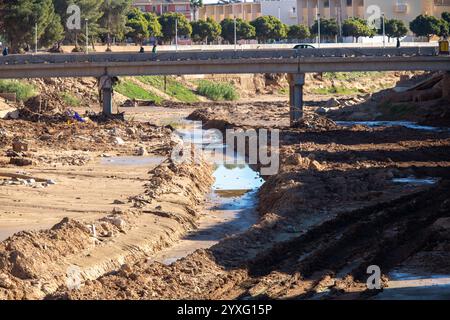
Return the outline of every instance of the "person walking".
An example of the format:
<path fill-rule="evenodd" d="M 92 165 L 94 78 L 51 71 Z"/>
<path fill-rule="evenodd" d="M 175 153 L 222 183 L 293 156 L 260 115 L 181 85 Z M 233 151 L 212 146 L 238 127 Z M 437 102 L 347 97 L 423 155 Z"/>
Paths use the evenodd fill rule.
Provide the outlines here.
<path fill-rule="evenodd" d="M 155 54 L 157 53 L 157 43 L 155 42 L 152 49 L 152 53 Z"/>
<path fill-rule="evenodd" d="M 398 37 L 397 39 L 397 43 L 396 47 L 399 48 L 401 47 L 400 39 Z"/>
<path fill-rule="evenodd" d="M 144 47 L 142 45 L 139 52 L 142 53 L 146 52 L 145 51 Z"/>
<path fill-rule="evenodd" d="M 5 46 L 2 52 L 3 57 L 4 56 L 7 56 L 9 53 L 8 47 Z"/>

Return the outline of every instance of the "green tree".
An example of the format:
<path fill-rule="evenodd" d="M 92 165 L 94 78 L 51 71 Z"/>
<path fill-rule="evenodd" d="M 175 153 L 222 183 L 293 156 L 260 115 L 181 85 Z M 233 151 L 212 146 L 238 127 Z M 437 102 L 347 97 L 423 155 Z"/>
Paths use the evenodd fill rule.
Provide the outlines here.
<path fill-rule="evenodd" d="M 442 19 L 446 21 L 446 22 L 450 24 L 450 12 L 443 12 L 441 15 Z"/>
<path fill-rule="evenodd" d="M 331 19 L 321 18 L 320 21 L 320 26 L 321 38 L 322 36 L 329 39 L 331 38 L 335 38 L 339 32 L 339 27 L 336 20 L 335 19 Z M 318 21 L 317 19 L 311 27 L 310 30 L 311 35 L 317 36 L 318 34 Z"/>
<path fill-rule="evenodd" d="M 106 41 L 109 50 L 113 36 L 119 39 L 123 39 L 128 30 L 126 26 L 127 20 L 127 14 L 131 7 L 131 0 L 103 0 L 101 6 L 101 10 L 103 14 L 99 21 L 100 27 Z"/>
<path fill-rule="evenodd" d="M 11 52 L 17 52 L 25 46 L 34 43 L 35 31 L 35 26 L 37 23 L 37 35 L 40 42 L 46 45 L 50 43 L 58 41 L 62 36 L 60 24 L 55 12 L 52 0 L 17 0 L 2 3 L 3 9 L 0 13 L 1 28 L 0 33 L 4 35 L 5 40 L 9 43 Z M 53 29 L 49 28 L 51 25 Z"/>
<path fill-rule="evenodd" d="M 195 42 L 204 41 L 210 42 L 216 40 L 220 36 L 221 32 L 221 26 L 211 18 L 207 18 L 207 20 L 199 20 L 191 22 L 192 28 L 192 38 Z"/>
<path fill-rule="evenodd" d="M 252 21 L 251 24 L 255 29 L 257 39 L 262 42 L 266 42 L 271 39 L 282 39 L 287 37 L 287 30 L 286 26 L 278 18 L 271 16 L 261 16 Z"/>
<path fill-rule="evenodd" d="M 288 33 L 287 35 L 289 39 L 293 39 L 302 40 L 307 39 L 311 37 L 310 29 L 305 25 L 299 24 L 301 25 L 291 25 L 289 28 Z"/>
<path fill-rule="evenodd" d="M 439 32 L 436 34 L 441 37 L 446 38 L 449 36 L 450 26 L 450 25 L 447 21 L 443 19 L 439 19 L 439 23 L 438 24 L 439 28 Z"/>
<path fill-rule="evenodd" d="M 66 39 L 75 42 L 76 47 L 78 47 L 78 40 L 85 42 L 85 21 L 88 20 L 90 42 L 93 44 L 101 32 L 101 28 L 99 24 L 99 19 L 103 16 L 103 12 L 100 9 L 104 1 L 94 0 L 53 0 L 57 14 L 61 17 L 61 20 L 65 26 L 70 14 L 67 13 L 67 8 L 72 4 L 76 5 L 80 7 L 81 19 L 82 24 L 81 29 L 77 30 L 66 30 Z"/>
<path fill-rule="evenodd" d="M 398 39 L 407 35 L 408 31 L 408 29 L 405 24 L 402 20 L 392 19 L 386 19 L 385 22 L 385 33 L 388 38 L 396 38 Z M 379 35 L 383 33 L 382 26 L 378 31 Z"/>
<path fill-rule="evenodd" d="M 360 37 L 372 37 L 376 34 L 376 30 L 370 26 L 369 25 L 366 20 L 357 17 L 353 17 L 353 18 L 346 19 L 343 23 L 342 28 L 342 32 L 343 36 L 348 37 L 350 36 L 355 38 L 356 42 L 357 42 Z"/>
<path fill-rule="evenodd" d="M 160 37 L 162 34 L 162 28 L 157 16 L 153 13 L 144 13 L 144 18 L 146 19 L 148 26 L 148 30 L 150 38 L 151 37 Z"/>
<path fill-rule="evenodd" d="M 127 37 L 132 38 L 136 45 L 141 45 L 145 39 L 149 37 L 149 29 L 148 22 L 143 13 L 139 9 L 135 8 L 130 10 L 127 16 L 126 28 L 127 26 L 128 30 L 126 34 Z"/>
<path fill-rule="evenodd" d="M 426 36 L 429 42 L 433 35 L 438 35 L 441 31 L 440 23 L 439 19 L 433 16 L 424 15 L 420 15 L 410 22 L 410 28 L 413 33 L 417 36 Z"/>
<path fill-rule="evenodd" d="M 254 27 L 248 22 L 242 19 L 238 18 L 236 21 L 236 32 L 237 40 L 246 39 L 254 39 L 256 35 L 256 31 Z M 234 43 L 234 19 L 227 18 L 222 20 L 220 24 L 222 29 L 222 33 L 221 34 L 224 39 L 230 43 Z"/>
<path fill-rule="evenodd" d="M 197 18 L 198 9 L 202 7 L 203 7 L 203 0 L 190 0 L 190 6 L 193 12 L 193 20 L 196 21 L 198 17 Z"/>
<path fill-rule="evenodd" d="M 178 36 L 190 36 L 192 33 L 192 27 L 190 23 L 184 15 L 180 13 L 175 13 L 171 12 L 169 13 L 165 13 L 158 18 L 162 28 L 162 37 L 163 41 L 168 42 L 172 42 L 176 34 L 175 27 L 177 23 Z"/>

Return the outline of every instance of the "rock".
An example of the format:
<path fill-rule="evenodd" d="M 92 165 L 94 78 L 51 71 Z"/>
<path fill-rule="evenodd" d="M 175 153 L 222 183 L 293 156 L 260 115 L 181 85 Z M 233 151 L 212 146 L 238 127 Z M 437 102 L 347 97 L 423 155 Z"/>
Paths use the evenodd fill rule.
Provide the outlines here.
<path fill-rule="evenodd" d="M 31 159 L 19 157 L 14 157 L 16 158 L 10 158 L 10 164 L 11 164 L 19 166 L 28 166 L 33 164 L 33 161 Z"/>
<path fill-rule="evenodd" d="M 117 145 L 124 145 L 125 143 L 125 142 L 122 138 L 118 137 L 116 137 L 113 139 L 113 143 Z"/>
<path fill-rule="evenodd" d="M 338 99 L 337 101 L 337 99 L 333 97 L 332 99 L 331 97 L 331 99 L 327 101 L 325 106 L 329 108 L 332 107 L 336 107 L 340 106 L 340 103 Z"/>
<path fill-rule="evenodd" d="M 4 274 L 5 273 L 0 273 L 0 287 L 7 289 L 10 289 L 14 287 L 14 283 L 13 282 L 8 275 Z"/>
<path fill-rule="evenodd" d="M 109 222 L 120 229 L 123 229 L 125 227 L 126 223 L 122 218 L 112 217 L 107 220 L 111 221 Z"/>
<path fill-rule="evenodd" d="M 144 156 L 148 155 L 148 153 L 145 147 L 143 146 L 139 146 L 137 150 L 138 157 L 139 156 Z"/>
<path fill-rule="evenodd" d="M 322 171 L 324 169 L 323 165 L 322 165 L 316 160 L 314 160 L 310 162 L 309 168 L 313 170 Z"/>
<path fill-rule="evenodd" d="M 56 183 L 57 182 L 51 179 L 50 179 L 45 182 L 49 185 L 55 185 Z"/>
<path fill-rule="evenodd" d="M 19 140 L 14 140 L 12 146 L 14 152 L 25 152 L 29 151 L 29 144 L 26 142 Z"/>
<path fill-rule="evenodd" d="M 119 204 L 117 205 L 124 204 L 126 203 L 120 200 L 115 200 L 114 199 L 113 204 Z"/>

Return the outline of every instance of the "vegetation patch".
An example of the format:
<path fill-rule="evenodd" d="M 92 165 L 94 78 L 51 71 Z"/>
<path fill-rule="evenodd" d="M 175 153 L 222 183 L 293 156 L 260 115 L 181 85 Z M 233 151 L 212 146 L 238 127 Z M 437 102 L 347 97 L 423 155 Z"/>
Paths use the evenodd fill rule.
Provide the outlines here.
<path fill-rule="evenodd" d="M 331 94 L 346 95 L 350 95 L 362 93 L 361 91 L 355 88 L 349 88 L 342 86 L 330 86 L 332 87 L 318 88 L 313 88 L 312 91 L 313 93 L 318 94 L 326 95 Z"/>
<path fill-rule="evenodd" d="M 326 79 L 332 80 L 351 81 L 356 81 L 363 77 L 368 78 L 379 78 L 385 76 L 386 72 L 382 72 L 375 71 L 371 72 L 327 72 L 323 73 L 323 78 Z"/>
<path fill-rule="evenodd" d="M 152 86 L 160 90 L 165 91 L 165 93 L 175 98 L 180 101 L 189 103 L 192 102 L 197 102 L 200 100 L 195 93 L 171 77 L 166 77 L 166 84 L 164 84 L 164 76 L 141 76 L 136 79 L 144 83 Z"/>
<path fill-rule="evenodd" d="M 81 100 L 77 97 L 69 93 L 65 92 L 59 94 L 60 98 L 64 101 L 64 103 L 70 106 L 76 107 L 80 105 L 81 104 Z"/>
<path fill-rule="evenodd" d="M 160 104 L 162 102 L 162 98 L 150 92 L 149 92 L 142 88 L 138 85 L 128 81 L 122 81 L 114 87 L 114 90 L 127 97 L 131 99 L 148 100 L 153 101 L 157 104 Z"/>
<path fill-rule="evenodd" d="M 224 101 L 222 100 L 230 101 L 238 100 L 239 96 L 236 89 L 233 85 L 226 83 L 215 83 L 207 80 L 203 80 L 199 82 L 197 90 L 199 94 L 204 96 L 211 100 L 216 101 Z"/>
<path fill-rule="evenodd" d="M 36 96 L 37 95 L 37 91 L 35 87 L 29 83 L 23 82 L 16 80 L 0 80 L 0 93 L 15 93 L 18 101 L 25 101 L 32 97 Z"/>

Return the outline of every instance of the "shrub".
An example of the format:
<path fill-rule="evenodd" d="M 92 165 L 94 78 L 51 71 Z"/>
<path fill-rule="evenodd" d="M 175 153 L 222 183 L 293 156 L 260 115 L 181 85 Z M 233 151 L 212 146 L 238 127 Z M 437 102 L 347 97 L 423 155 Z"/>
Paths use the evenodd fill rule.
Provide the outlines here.
<path fill-rule="evenodd" d="M 199 94 L 205 96 L 211 100 L 217 101 L 221 100 L 225 100 L 230 101 L 237 100 L 239 97 L 235 87 L 233 85 L 226 83 L 214 83 L 210 81 L 202 80 L 199 84 L 197 90 Z"/>

